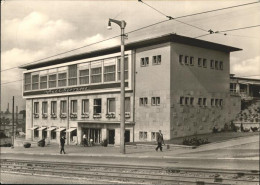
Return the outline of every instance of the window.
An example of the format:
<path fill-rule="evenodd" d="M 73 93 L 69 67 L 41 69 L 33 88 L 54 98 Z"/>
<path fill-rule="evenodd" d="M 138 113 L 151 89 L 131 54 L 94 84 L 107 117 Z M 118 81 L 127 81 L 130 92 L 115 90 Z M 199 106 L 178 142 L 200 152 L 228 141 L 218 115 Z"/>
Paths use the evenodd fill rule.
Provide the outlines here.
<path fill-rule="evenodd" d="M 91 83 L 100 83 L 101 82 L 102 68 L 100 67 L 95 67 L 97 68 L 92 68 L 91 71 Z"/>
<path fill-rule="evenodd" d="M 143 57 L 145 58 L 141 58 L 140 63 L 141 67 L 144 67 L 149 65 L 149 57 Z"/>
<path fill-rule="evenodd" d="M 221 60 L 219 63 L 219 69 L 222 70 L 223 70 L 223 62 Z"/>
<path fill-rule="evenodd" d="M 143 139 L 146 140 L 147 140 L 147 132 L 144 132 L 143 135 Z"/>
<path fill-rule="evenodd" d="M 66 100 L 62 100 L 60 103 L 60 113 L 62 114 L 66 114 L 67 112 L 67 101 Z"/>
<path fill-rule="evenodd" d="M 125 73 L 125 80 L 129 79 L 128 78 L 128 57 L 126 57 L 125 60 L 124 69 L 125 67 L 124 75 Z M 122 79 L 121 78 L 121 77 L 120 74 L 121 76 L 120 70 L 121 72 L 121 67 L 120 62 L 121 64 L 120 60 L 121 62 L 121 58 L 118 58 L 118 80 Z M 148 58 L 148 64 L 149 62 L 149 58 L 147 57 L 145 58 Z"/>
<path fill-rule="evenodd" d="M 190 105 L 194 105 L 194 98 L 192 97 L 190 97 Z"/>
<path fill-rule="evenodd" d="M 88 99 L 84 99 L 83 101 L 82 99 L 82 114 L 90 113 L 89 112 L 89 100 Z"/>
<path fill-rule="evenodd" d="M 211 106 L 214 106 L 214 99 L 212 97 L 211 102 Z"/>
<path fill-rule="evenodd" d="M 219 66 L 219 62 L 217 61 L 215 61 L 215 69 L 218 70 Z"/>
<path fill-rule="evenodd" d="M 71 86 L 77 85 L 77 64 L 73 65 L 68 66 L 68 85 Z"/>
<path fill-rule="evenodd" d="M 126 97 L 125 100 L 125 112 L 130 113 L 130 97 Z"/>
<path fill-rule="evenodd" d="M 203 67 L 206 68 L 207 66 L 207 59 L 203 59 Z"/>
<path fill-rule="evenodd" d="M 42 102 L 42 114 L 47 114 L 48 113 L 48 109 L 47 111 L 48 108 L 48 106 L 47 102 Z"/>
<path fill-rule="evenodd" d="M 43 76 L 40 76 L 40 89 L 46 89 L 47 87 L 47 75 Z"/>
<path fill-rule="evenodd" d="M 110 113 L 115 113 L 116 107 L 116 103 L 115 98 L 110 98 L 108 99 L 107 100 L 107 111 L 108 115 Z"/>
<path fill-rule="evenodd" d="M 187 56 L 185 56 L 185 64 L 188 65 L 189 63 L 189 57 Z"/>
<path fill-rule="evenodd" d="M 205 98 L 203 98 L 203 106 L 207 106 L 207 99 Z"/>
<path fill-rule="evenodd" d="M 141 102 L 139 102 L 140 106 L 146 106 L 148 103 L 148 98 L 144 97 L 145 98 L 140 98 L 140 100 L 139 101 Z"/>
<path fill-rule="evenodd" d="M 30 90 L 31 90 L 31 73 L 27 73 L 25 74 L 24 75 L 24 89 L 25 91 Z"/>
<path fill-rule="evenodd" d="M 189 97 L 185 97 L 185 105 L 188 105 L 189 103 Z"/>
<path fill-rule="evenodd" d="M 180 104 L 183 105 L 184 105 L 184 97 L 180 97 Z"/>
<path fill-rule="evenodd" d="M 211 60 L 210 63 L 210 68 L 213 69 L 214 69 L 214 60 Z"/>
<path fill-rule="evenodd" d="M 151 132 L 151 140 L 156 140 L 156 132 Z"/>
<path fill-rule="evenodd" d="M 193 66 L 194 64 L 194 57 L 190 57 L 190 65 Z"/>
<path fill-rule="evenodd" d="M 34 114 L 39 114 L 39 102 L 34 102 Z"/>
<path fill-rule="evenodd" d="M 201 67 L 202 65 L 202 58 L 198 58 L 198 66 Z"/>
<path fill-rule="evenodd" d="M 179 55 L 179 63 L 182 64 L 183 64 L 183 55 Z"/>
<path fill-rule="evenodd" d="M 101 107 L 102 103 L 101 105 L 102 102 L 101 99 L 94 99 L 94 114 L 101 114 L 101 110 L 102 106 Z"/>
<path fill-rule="evenodd" d="M 215 99 L 215 106 L 218 106 L 219 104 L 219 99 Z"/>
<path fill-rule="evenodd" d="M 157 106 L 160 105 L 160 97 L 156 97 L 156 104 Z"/>
<path fill-rule="evenodd" d="M 201 106 L 202 104 L 202 98 L 198 98 L 198 105 Z"/>
<path fill-rule="evenodd" d="M 60 87 L 67 86 L 67 73 L 66 72 L 64 73 L 59 73 L 58 76 L 58 86 Z"/>
<path fill-rule="evenodd" d="M 155 105 L 159 106 L 160 104 L 160 97 L 152 97 L 151 100 L 151 105 L 153 106 L 157 106 Z"/>
<path fill-rule="evenodd" d="M 139 134 L 139 140 L 143 140 L 144 136 L 143 138 L 143 132 L 140 131 Z"/>
<path fill-rule="evenodd" d="M 219 105 L 222 106 L 223 106 L 223 99 L 219 99 Z"/>
<path fill-rule="evenodd" d="M 112 65 L 108 66 L 104 66 L 104 82 L 116 81 L 115 80 L 115 65 Z"/>
<path fill-rule="evenodd" d="M 156 105 L 156 99 L 157 98 L 153 97 L 151 99 L 151 105 L 154 106 Z"/>
<path fill-rule="evenodd" d="M 55 101 L 51 101 L 51 114 L 55 114 L 56 116 L 57 112 L 57 102 Z"/>
<path fill-rule="evenodd" d="M 72 114 L 76 114 L 77 112 L 77 100 L 71 100 L 71 105 L 70 109 L 71 107 L 71 112 Z"/>
<path fill-rule="evenodd" d="M 161 55 L 156 55 L 158 56 L 153 56 L 153 65 L 157 65 L 161 64 Z"/>
<path fill-rule="evenodd" d="M 53 75 L 49 75 L 49 88 L 53 88 L 56 87 L 56 83 L 57 75 L 55 74 L 51 74 Z"/>
<path fill-rule="evenodd" d="M 38 74 L 36 75 L 32 75 L 32 90 L 40 89 L 39 88 L 39 75 Z"/>

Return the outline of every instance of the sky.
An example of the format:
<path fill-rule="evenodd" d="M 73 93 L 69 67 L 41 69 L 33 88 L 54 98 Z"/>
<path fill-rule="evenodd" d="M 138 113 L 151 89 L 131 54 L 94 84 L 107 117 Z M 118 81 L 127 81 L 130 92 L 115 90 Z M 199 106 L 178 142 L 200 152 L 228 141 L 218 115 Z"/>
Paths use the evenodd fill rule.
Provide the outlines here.
<path fill-rule="evenodd" d="M 78 1 L 60 0 L 54 1 L 7 0 L 1 2 L 1 71 L 1 110 L 6 110 L 8 102 L 11 106 L 12 96 L 15 96 L 15 105 L 19 105 L 19 110 L 25 109 L 25 101 L 22 97 L 22 75 L 23 69 L 19 69 L 15 67 L 28 63 L 34 62 L 63 52 L 97 42 L 121 34 L 118 25 L 112 24 L 112 30 L 107 30 L 108 19 L 113 18 L 127 21 L 126 32 L 130 32 L 137 29 L 161 21 L 168 19 L 163 15 L 137 0 L 121 1 L 103 1 L 85 0 Z M 199 28 L 192 27 L 174 20 L 168 21 L 148 28 L 133 32 L 128 34 L 128 39 L 126 43 L 170 33 L 174 33 L 190 37 L 196 37 L 201 35 L 208 34 L 207 30 L 221 31 L 257 25 L 260 25 L 260 3 L 250 5 L 178 19 L 176 19 L 185 23 L 198 27 Z M 226 36 L 222 34 L 213 34 L 198 38 L 199 39 L 237 47 L 243 49 L 242 51 L 234 52 L 230 54 L 230 72 L 239 77 L 248 77 L 260 79 L 260 27 L 227 32 Z M 166 1 L 144 0 L 142 1 L 157 9 L 164 14 L 175 17 L 222 8 L 256 1 L 235 0 L 202 1 L 170 0 Z M 67 56 L 116 45 L 120 44 L 120 37 L 77 50 L 57 57 Z M 14 68 L 11 70 L 4 69 Z"/>

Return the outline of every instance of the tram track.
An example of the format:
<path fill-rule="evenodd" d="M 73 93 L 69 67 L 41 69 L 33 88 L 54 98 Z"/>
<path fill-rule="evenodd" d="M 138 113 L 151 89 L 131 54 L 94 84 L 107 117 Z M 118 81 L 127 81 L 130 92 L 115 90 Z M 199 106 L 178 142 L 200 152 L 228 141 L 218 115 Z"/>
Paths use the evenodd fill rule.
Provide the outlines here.
<path fill-rule="evenodd" d="M 79 163 L 50 162 L 40 161 L 16 160 L 12 160 L 6 159 L 1 161 L 1 172 L 10 173 L 19 173 L 43 175 L 50 175 L 81 178 L 96 179 L 102 179 L 114 181 L 115 180 L 123 182 L 128 182 L 154 184 L 249 184 L 253 184 L 257 185 L 259 181 L 259 171 L 255 170 L 226 170 L 216 169 L 194 168 L 180 168 L 148 166 L 122 165 L 107 164 Z"/>

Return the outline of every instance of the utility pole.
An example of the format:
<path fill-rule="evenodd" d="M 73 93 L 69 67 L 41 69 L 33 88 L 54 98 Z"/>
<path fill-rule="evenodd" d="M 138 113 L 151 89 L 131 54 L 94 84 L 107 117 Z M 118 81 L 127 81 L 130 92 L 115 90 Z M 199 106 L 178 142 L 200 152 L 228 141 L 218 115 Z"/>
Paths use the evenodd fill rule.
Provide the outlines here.
<path fill-rule="evenodd" d="M 16 106 L 16 122 L 15 133 L 17 133 L 18 119 L 18 106 Z"/>
<path fill-rule="evenodd" d="M 15 123 L 14 116 L 14 95 L 13 97 L 13 101 L 12 104 L 13 102 L 12 113 L 12 134 L 13 132 L 12 141 L 12 148 L 14 148 L 14 135 L 15 137 L 14 128 L 14 121 Z"/>

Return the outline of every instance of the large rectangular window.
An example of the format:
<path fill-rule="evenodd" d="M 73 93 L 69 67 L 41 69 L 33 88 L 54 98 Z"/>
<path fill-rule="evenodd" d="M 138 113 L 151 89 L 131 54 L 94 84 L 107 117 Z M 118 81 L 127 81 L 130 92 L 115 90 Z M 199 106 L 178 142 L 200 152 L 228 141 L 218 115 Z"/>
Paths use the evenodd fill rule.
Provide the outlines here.
<path fill-rule="evenodd" d="M 32 75 L 32 90 L 36 90 L 39 89 L 39 75 L 38 74 L 36 75 Z"/>
<path fill-rule="evenodd" d="M 68 85 L 71 86 L 77 85 L 77 64 L 73 65 L 70 65 L 68 69 Z"/>
<path fill-rule="evenodd" d="M 89 84 L 89 69 L 81 69 L 83 70 L 79 70 L 79 78 L 80 84 Z"/>
<path fill-rule="evenodd" d="M 67 101 L 66 100 L 62 100 L 60 103 L 60 113 L 62 114 L 66 114 L 67 112 Z"/>
<path fill-rule="evenodd" d="M 42 102 L 42 114 L 47 114 L 48 112 L 48 103 L 46 102 Z"/>
<path fill-rule="evenodd" d="M 124 70 L 125 80 L 129 79 L 128 78 L 128 57 L 125 57 L 124 69 L 126 70 Z M 121 76 L 121 72 L 119 71 L 121 71 L 121 67 L 120 62 L 121 64 L 120 60 L 121 62 L 121 58 L 118 58 L 118 80 L 122 79 L 121 78 L 120 74 Z"/>
<path fill-rule="evenodd" d="M 34 102 L 34 114 L 39 114 L 39 102 Z"/>
<path fill-rule="evenodd" d="M 71 100 L 71 105 L 70 109 L 71 107 L 71 112 L 72 114 L 76 114 L 77 112 L 77 100 Z"/>
<path fill-rule="evenodd" d="M 24 74 L 24 90 L 26 91 L 31 90 L 31 73 L 28 73 Z"/>
<path fill-rule="evenodd" d="M 67 73 L 65 72 L 63 73 L 59 73 L 58 76 L 58 86 L 61 87 L 68 85 L 67 84 Z"/>
<path fill-rule="evenodd" d="M 116 109 L 116 103 L 115 98 L 110 98 L 108 99 L 107 100 L 107 112 L 108 114 L 113 113 L 115 113 Z"/>
<path fill-rule="evenodd" d="M 51 101 L 51 114 L 52 114 L 56 115 L 57 113 L 57 102 L 55 101 Z"/>
<path fill-rule="evenodd" d="M 82 99 L 82 114 L 86 114 L 89 113 L 89 100 L 88 99 L 84 99 L 83 101 Z"/>
<path fill-rule="evenodd" d="M 47 87 L 47 75 L 43 76 L 40 76 L 40 89 L 46 89 Z"/>
<path fill-rule="evenodd" d="M 91 67 L 91 83 L 100 83 L 102 80 L 102 69 L 101 64 L 100 62 L 100 66 L 96 67 L 94 65 L 92 69 Z"/>
<path fill-rule="evenodd" d="M 101 99 L 94 99 L 94 108 L 93 106 L 94 110 L 94 114 L 101 114 L 102 107 L 102 103 Z"/>
<path fill-rule="evenodd" d="M 115 59 L 112 60 L 104 61 L 104 82 L 116 81 L 115 80 L 116 69 L 115 64 Z"/>
<path fill-rule="evenodd" d="M 53 75 L 49 75 L 49 88 L 53 88 L 57 86 L 57 74 L 51 74 Z"/>

